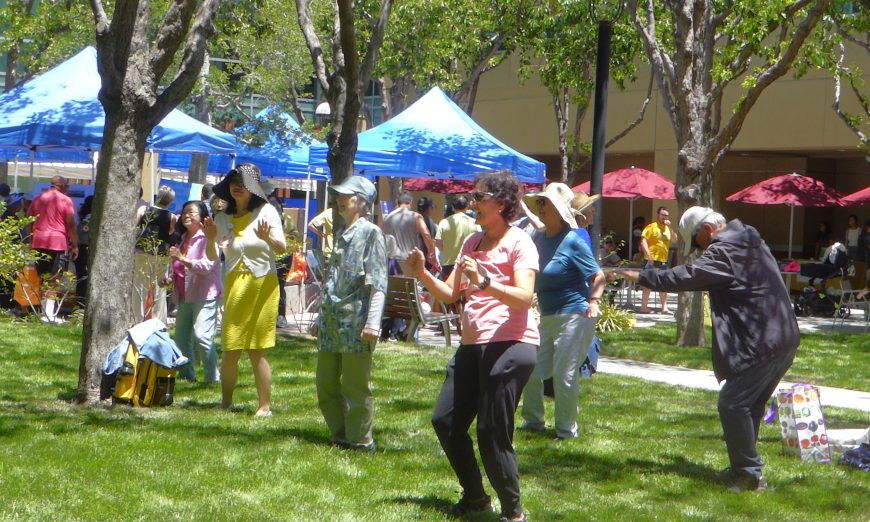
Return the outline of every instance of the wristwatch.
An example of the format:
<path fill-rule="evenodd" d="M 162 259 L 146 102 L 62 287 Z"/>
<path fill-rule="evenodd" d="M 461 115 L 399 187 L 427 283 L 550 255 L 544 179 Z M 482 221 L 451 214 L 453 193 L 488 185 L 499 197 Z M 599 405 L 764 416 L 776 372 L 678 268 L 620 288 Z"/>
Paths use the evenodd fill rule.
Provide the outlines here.
<path fill-rule="evenodd" d="M 482 279 L 477 285 L 480 290 L 484 290 L 489 287 L 491 283 L 491 279 L 488 275 L 484 274 Z"/>

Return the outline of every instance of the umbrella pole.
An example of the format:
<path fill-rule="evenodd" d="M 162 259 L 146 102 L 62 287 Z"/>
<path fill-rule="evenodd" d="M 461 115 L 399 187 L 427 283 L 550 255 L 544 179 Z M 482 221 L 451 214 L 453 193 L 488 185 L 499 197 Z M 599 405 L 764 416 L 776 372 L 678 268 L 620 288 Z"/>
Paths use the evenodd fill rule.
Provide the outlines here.
<path fill-rule="evenodd" d="M 629 198 L 630 203 L 629 226 L 629 230 L 628 239 L 629 237 L 628 261 L 631 262 L 633 258 L 633 205 L 635 198 Z"/>
<path fill-rule="evenodd" d="M 790 205 L 790 217 L 789 238 L 788 255 L 788 259 L 792 259 L 792 252 L 793 230 L 794 209 L 794 205 Z"/>
<path fill-rule="evenodd" d="M 33 189 L 34 176 L 34 172 L 35 164 L 34 166 L 35 158 L 35 147 L 31 147 L 29 153 L 29 164 L 30 162 L 29 171 L 29 175 L 31 188 L 31 192 Z M 35 198 L 36 195 L 32 196 Z"/>

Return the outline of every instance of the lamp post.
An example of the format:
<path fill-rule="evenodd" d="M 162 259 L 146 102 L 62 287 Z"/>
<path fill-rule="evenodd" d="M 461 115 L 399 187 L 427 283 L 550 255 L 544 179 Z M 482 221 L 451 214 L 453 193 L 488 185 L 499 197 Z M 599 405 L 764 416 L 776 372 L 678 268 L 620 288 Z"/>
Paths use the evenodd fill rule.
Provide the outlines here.
<path fill-rule="evenodd" d="M 605 129 L 607 105 L 607 97 L 612 28 L 612 20 L 617 20 L 623 13 L 623 0 L 590 0 L 590 15 L 598 24 L 593 127 L 590 186 L 590 194 L 601 194 L 604 169 L 604 156 L 606 141 Z M 600 222 L 602 214 L 602 200 L 600 197 L 594 204 L 596 220 L 593 224 L 590 234 L 593 253 L 597 258 L 600 245 Z"/>

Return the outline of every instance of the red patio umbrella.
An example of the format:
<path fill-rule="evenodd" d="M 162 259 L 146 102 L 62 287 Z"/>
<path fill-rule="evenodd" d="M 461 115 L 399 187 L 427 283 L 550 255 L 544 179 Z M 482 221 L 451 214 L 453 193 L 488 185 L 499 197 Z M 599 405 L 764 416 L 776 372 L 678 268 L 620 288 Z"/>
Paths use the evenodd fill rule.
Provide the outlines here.
<path fill-rule="evenodd" d="M 842 198 L 843 204 L 847 206 L 854 206 L 866 204 L 870 203 L 870 185 L 866 188 L 858 191 Z"/>
<path fill-rule="evenodd" d="M 777 176 L 767 179 L 743 189 L 727 197 L 726 201 L 768 205 L 784 204 L 790 206 L 790 220 L 788 257 L 791 258 L 792 248 L 794 206 L 817 207 L 842 206 L 843 195 L 818 179 L 794 173 Z"/>
<path fill-rule="evenodd" d="M 602 197 L 609 198 L 618 198 L 629 199 L 630 204 L 629 227 L 629 239 L 631 232 L 631 226 L 633 222 L 633 205 L 635 200 L 640 197 L 653 199 L 672 200 L 676 199 L 674 182 L 654 172 L 641 168 L 633 167 L 615 170 L 604 174 L 602 181 Z M 589 194 L 590 182 L 586 182 L 572 188 L 576 192 L 582 191 Z M 629 241 L 629 260 L 632 256 L 633 241 Z"/>

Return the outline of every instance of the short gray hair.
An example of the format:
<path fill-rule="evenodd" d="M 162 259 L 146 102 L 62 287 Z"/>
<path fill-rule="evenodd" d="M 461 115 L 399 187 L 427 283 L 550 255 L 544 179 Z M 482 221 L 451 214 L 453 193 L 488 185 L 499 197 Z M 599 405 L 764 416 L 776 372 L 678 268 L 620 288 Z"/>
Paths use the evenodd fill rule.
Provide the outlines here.
<path fill-rule="evenodd" d="M 175 192 L 172 188 L 168 186 L 163 185 L 158 188 L 158 193 L 155 199 L 155 205 L 163 207 L 168 207 L 173 201 L 175 197 Z"/>

